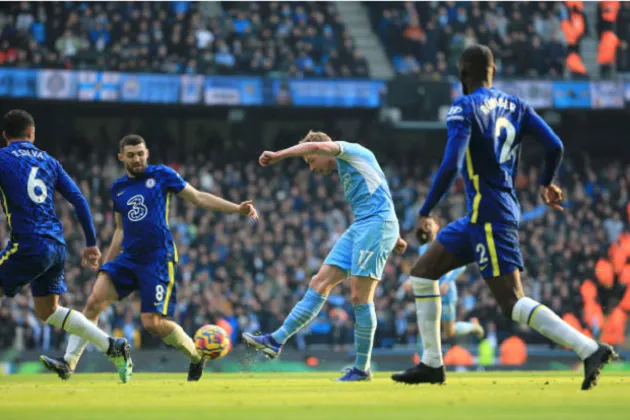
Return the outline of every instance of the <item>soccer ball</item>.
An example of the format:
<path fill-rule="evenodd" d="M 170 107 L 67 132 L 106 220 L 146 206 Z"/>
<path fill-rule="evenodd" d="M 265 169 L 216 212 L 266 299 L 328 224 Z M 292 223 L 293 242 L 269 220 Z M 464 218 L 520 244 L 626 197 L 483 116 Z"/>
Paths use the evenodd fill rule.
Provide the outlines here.
<path fill-rule="evenodd" d="M 228 335 L 225 330 L 215 325 L 204 325 L 196 331 L 194 338 L 196 348 L 200 356 L 207 360 L 216 360 L 222 358 L 229 352 L 230 346 L 230 340 Z"/>

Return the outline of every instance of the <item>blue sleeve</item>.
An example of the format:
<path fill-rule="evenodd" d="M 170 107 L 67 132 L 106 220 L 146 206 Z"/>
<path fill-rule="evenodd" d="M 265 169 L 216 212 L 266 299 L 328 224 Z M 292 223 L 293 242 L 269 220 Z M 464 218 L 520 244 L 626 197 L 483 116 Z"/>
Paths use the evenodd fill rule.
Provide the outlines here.
<path fill-rule="evenodd" d="M 472 123 L 471 118 L 463 98 L 454 103 L 450 109 L 446 120 L 448 137 L 445 153 L 443 159 L 424 203 L 419 211 L 419 215 L 424 217 L 429 216 L 432 210 L 449 190 L 462 168 L 463 168 L 466 150 L 469 142 L 472 128 Z"/>
<path fill-rule="evenodd" d="M 538 183 L 544 186 L 550 185 L 556 176 L 562 161 L 564 150 L 562 142 L 549 126 L 530 106 L 527 105 L 523 119 L 523 127 L 525 132 L 534 136 L 544 146 L 546 153 L 545 162 L 545 166 Z"/>
<path fill-rule="evenodd" d="M 335 157 L 340 159 L 344 159 L 353 156 L 367 157 L 370 153 L 368 149 L 356 143 L 352 143 L 343 141 L 338 141 L 334 142 L 340 147 L 340 153 Z"/>
<path fill-rule="evenodd" d="M 95 229 L 89 205 L 87 201 L 74 181 L 70 177 L 60 164 L 57 161 L 58 172 L 58 176 L 56 188 L 68 202 L 72 204 L 75 209 L 78 218 L 84 232 L 87 247 L 96 246 L 96 236 Z"/>
<path fill-rule="evenodd" d="M 176 194 L 182 191 L 186 187 L 187 183 L 176 171 L 171 168 L 167 166 L 163 166 L 163 173 L 164 177 L 163 179 L 167 190 Z"/>

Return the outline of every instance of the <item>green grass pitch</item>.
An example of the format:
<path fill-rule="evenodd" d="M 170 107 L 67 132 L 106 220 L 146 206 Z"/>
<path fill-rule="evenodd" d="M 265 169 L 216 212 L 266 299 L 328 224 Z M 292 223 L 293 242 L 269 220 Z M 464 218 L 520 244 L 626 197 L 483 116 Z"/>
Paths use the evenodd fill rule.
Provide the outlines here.
<path fill-rule="evenodd" d="M 185 383 L 185 374 L 137 374 L 129 384 L 118 383 L 116 374 L 77 374 L 69 382 L 62 382 L 53 374 L 0 376 L 0 420 L 56 420 L 113 420 L 140 419 L 163 420 L 200 419 L 206 420 L 249 419 L 333 420 L 338 419 L 380 420 L 399 419 L 516 419 L 539 420 L 544 419 L 597 420 L 630 419 L 630 376 L 621 372 L 606 372 L 595 389 L 588 392 L 579 391 L 581 376 L 580 372 L 449 373 L 446 386 L 406 386 L 393 383 L 386 372 L 378 372 L 372 383 L 337 383 L 333 380 L 340 375 L 335 373 L 227 374 L 206 373 L 199 383 Z"/>

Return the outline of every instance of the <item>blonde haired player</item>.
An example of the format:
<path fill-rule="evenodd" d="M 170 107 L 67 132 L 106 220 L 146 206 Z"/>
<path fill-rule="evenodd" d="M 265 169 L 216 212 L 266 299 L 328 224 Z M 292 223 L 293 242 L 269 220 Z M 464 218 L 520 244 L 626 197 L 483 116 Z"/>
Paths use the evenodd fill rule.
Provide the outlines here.
<path fill-rule="evenodd" d="M 332 288 L 350 276 L 351 298 L 355 315 L 355 344 L 356 356 L 354 366 L 339 381 L 360 381 L 371 380 L 370 360 L 377 321 L 373 300 L 376 286 L 381 277 L 389 254 L 394 250 L 401 254 L 406 248 L 406 242 L 399 237 L 399 226 L 387 180 L 373 153 L 359 144 L 340 141 L 333 142 L 326 133 L 311 131 L 298 145 L 276 152 L 264 151 L 258 160 L 261 166 L 273 165 L 286 158 L 299 157 L 304 159 L 312 171 L 326 175 L 337 169 L 342 183 L 345 197 L 350 203 L 355 219 L 352 224 L 335 244 L 317 274 L 312 278 L 306 295 L 293 309 L 281 327 L 275 332 L 258 336 L 247 333 L 243 335 L 245 342 L 273 358 L 277 357 L 288 339 L 317 316 L 324 304 Z"/>

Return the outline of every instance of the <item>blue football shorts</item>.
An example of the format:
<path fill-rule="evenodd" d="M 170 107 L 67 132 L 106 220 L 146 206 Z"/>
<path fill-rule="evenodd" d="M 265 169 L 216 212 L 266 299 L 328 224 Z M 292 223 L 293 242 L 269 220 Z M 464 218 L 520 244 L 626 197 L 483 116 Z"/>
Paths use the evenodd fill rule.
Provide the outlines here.
<path fill-rule="evenodd" d="M 325 260 L 324 264 L 336 266 L 354 276 L 362 276 L 380 280 L 382 276 L 388 256 L 393 251 L 399 236 L 399 225 L 397 221 L 386 221 L 370 219 L 355 222 L 348 228 L 335 244 Z"/>
<path fill-rule="evenodd" d="M 523 271 L 523 259 L 520 250 L 518 229 L 510 225 L 498 223 L 470 223 L 470 218 L 466 216 L 447 225 L 439 232 L 436 239 L 441 244 L 449 251 L 458 257 L 464 265 L 476 262 L 484 279 L 493 278 L 519 270 Z"/>

